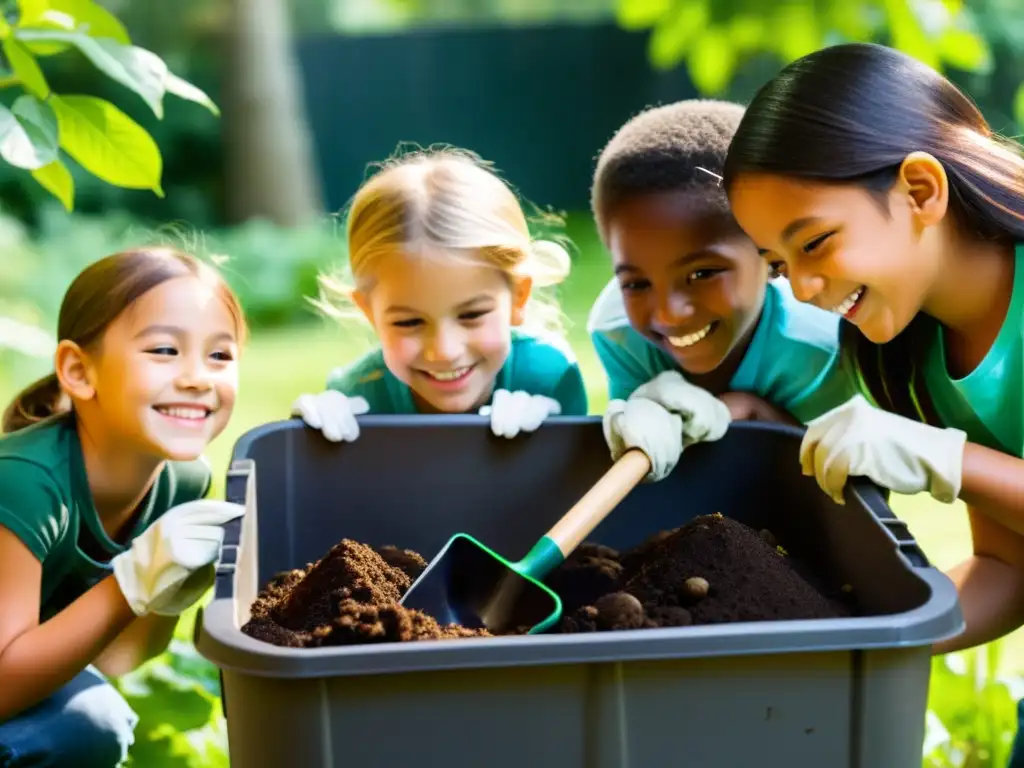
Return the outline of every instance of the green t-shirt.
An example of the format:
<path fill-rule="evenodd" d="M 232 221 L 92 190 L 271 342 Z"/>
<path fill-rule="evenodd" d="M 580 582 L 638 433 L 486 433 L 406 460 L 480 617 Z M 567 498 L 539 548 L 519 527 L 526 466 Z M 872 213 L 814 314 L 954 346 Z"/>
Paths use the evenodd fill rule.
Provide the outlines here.
<path fill-rule="evenodd" d="M 943 424 L 964 430 L 971 442 L 1024 458 L 1024 244 L 1016 247 L 1012 295 L 1007 315 L 993 344 L 979 365 L 964 378 L 953 379 L 949 376 L 946 362 L 943 328 L 937 328 L 923 364 L 923 380 L 936 412 Z"/>
<path fill-rule="evenodd" d="M 861 392 L 877 407 L 935 426 L 957 428 L 966 432 L 970 441 L 1015 456 L 1024 457 L 1024 294 L 1024 247 L 1024 243 L 1015 249 L 1013 286 L 1009 308 L 997 337 L 979 365 L 965 377 L 953 380 L 948 373 L 943 328 L 930 316 L 919 314 L 897 338 L 886 344 L 876 346 L 867 339 L 848 323 L 842 333 L 843 365 L 852 371 Z"/>
<path fill-rule="evenodd" d="M 781 278 L 768 283 L 761 317 L 741 362 L 729 385 L 731 391 L 751 392 L 784 409 L 804 424 L 856 395 L 855 380 L 841 364 L 839 356 L 839 316 L 795 300 L 788 281 Z M 588 331 L 608 380 L 609 398 L 626 399 L 640 386 L 664 371 L 680 371 L 680 367 L 671 356 L 631 327 L 619 283 L 613 278 L 602 291 L 591 310 L 588 322 Z"/>
<path fill-rule="evenodd" d="M 546 396 L 560 402 L 562 415 L 586 415 L 588 406 L 585 387 L 578 365 L 570 348 L 558 339 L 542 338 L 514 331 L 509 354 L 495 381 L 494 388 Z M 410 388 L 391 373 L 384 362 L 382 350 L 378 348 L 367 353 L 350 365 L 333 370 L 328 376 L 327 389 L 339 391 L 349 397 L 362 396 L 367 400 L 372 414 L 416 414 L 418 411 Z"/>
<path fill-rule="evenodd" d="M 74 417 L 67 413 L 0 438 L 0 524 L 11 530 L 42 563 L 41 622 L 53 616 L 110 573 L 109 560 L 129 547 L 131 541 L 168 510 L 177 505 L 204 497 L 209 490 L 213 473 L 204 458 L 191 462 L 167 462 L 153 486 L 140 504 L 125 543 L 114 542 L 106 533 L 94 506 Z"/>

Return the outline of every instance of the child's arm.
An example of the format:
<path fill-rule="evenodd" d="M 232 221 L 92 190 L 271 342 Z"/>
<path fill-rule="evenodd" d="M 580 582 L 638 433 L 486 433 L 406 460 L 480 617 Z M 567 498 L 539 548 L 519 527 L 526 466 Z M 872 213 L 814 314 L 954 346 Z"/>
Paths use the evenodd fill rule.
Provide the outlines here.
<path fill-rule="evenodd" d="M 938 654 L 961 650 L 992 641 L 1013 631 L 1024 623 L 1024 536 L 1000 524 L 989 515 L 973 507 L 968 507 L 974 555 L 947 573 L 957 588 L 966 625 L 965 631 L 959 635 L 936 644 L 933 650 Z"/>
<path fill-rule="evenodd" d="M 38 623 L 41 600 L 42 565 L 20 539 L 6 527 L 0 527 L 0 621 L 0 722 L 47 698 L 82 671 L 136 618 L 113 576 L 107 577 L 43 625 Z"/>
<path fill-rule="evenodd" d="M 1007 528 L 1024 533 L 1024 459 L 969 442 L 964 447 L 960 498 L 967 504 L 977 508 Z"/>
<path fill-rule="evenodd" d="M 151 659 L 163 653 L 168 647 L 180 620 L 180 616 L 149 615 L 135 619 L 94 659 L 93 664 L 107 676 L 118 677 L 132 671 Z"/>

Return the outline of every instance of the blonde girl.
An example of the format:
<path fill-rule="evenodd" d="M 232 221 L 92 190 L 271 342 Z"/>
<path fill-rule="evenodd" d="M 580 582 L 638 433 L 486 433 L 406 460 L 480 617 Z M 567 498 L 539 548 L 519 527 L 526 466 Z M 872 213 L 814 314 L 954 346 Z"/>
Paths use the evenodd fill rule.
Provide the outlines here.
<path fill-rule="evenodd" d="M 493 433 L 507 437 L 535 430 L 549 415 L 585 415 L 588 404 L 580 371 L 567 345 L 554 332 L 550 308 L 537 302 L 533 289 L 555 285 L 566 277 L 570 263 L 564 248 L 553 242 L 532 240 L 525 215 L 515 193 L 479 159 L 467 152 L 448 149 L 411 153 L 388 163 L 357 191 L 349 212 L 347 228 L 351 288 L 334 278 L 324 278 L 324 306 L 338 308 L 338 300 L 351 300 L 373 328 L 380 345 L 361 358 L 329 374 L 326 392 L 299 396 L 292 411 L 333 441 L 352 441 L 360 434 L 355 416 L 368 412 L 388 414 L 447 413 L 489 413 Z"/>

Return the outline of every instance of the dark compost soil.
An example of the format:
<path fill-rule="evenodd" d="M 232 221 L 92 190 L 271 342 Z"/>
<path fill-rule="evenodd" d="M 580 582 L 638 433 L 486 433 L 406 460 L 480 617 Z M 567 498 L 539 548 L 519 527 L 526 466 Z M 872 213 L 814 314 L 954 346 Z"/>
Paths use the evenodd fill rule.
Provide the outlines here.
<path fill-rule="evenodd" d="M 680 528 L 659 533 L 638 546 L 621 554 L 607 547 L 585 541 L 546 582 L 563 600 L 563 619 L 554 632 L 570 633 L 752 621 L 834 618 L 853 614 L 853 604 L 843 589 L 827 590 L 803 565 L 791 558 L 768 531 L 757 531 L 736 521 L 717 514 L 698 517 Z M 346 539 L 337 544 L 319 562 L 279 575 L 263 588 L 242 631 L 255 638 L 281 646 L 310 647 L 489 636 L 488 631 L 440 624 L 428 615 L 402 607 L 397 602 L 427 564 L 418 553 L 393 547 L 375 548 Z"/>

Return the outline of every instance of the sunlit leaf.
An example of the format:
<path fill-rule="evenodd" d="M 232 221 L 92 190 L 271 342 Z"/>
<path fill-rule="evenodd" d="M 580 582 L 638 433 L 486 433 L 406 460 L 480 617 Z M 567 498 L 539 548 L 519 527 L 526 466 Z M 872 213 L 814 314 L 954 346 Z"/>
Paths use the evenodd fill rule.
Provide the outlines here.
<path fill-rule="evenodd" d="M 25 95 L 18 98 L 10 110 L 0 104 L 0 156 L 13 166 L 29 170 L 39 169 L 55 160 L 58 152 L 58 129 L 56 117 L 52 108 L 47 104 L 30 95 Z"/>
<path fill-rule="evenodd" d="M 44 167 L 31 171 L 33 178 L 63 204 L 66 210 L 71 211 L 74 206 L 74 183 L 70 172 L 60 159 L 56 159 Z"/>
<path fill-rule="evenodd" d="M 11 37 L 7 37 L 2 41 L 3 51 L 14 74 L 28 92 L 41 99 L 45 99 L 49 94 L 50 90 L 44 75 L 34 57 L 24 44 Z"/>
<path fill-rule="evenodd" d="M 652 65 L 659 69 L 669 69 L 675 67 L 686 57 L 686 53 L 691 43 L 706 31 L 709 17 L 708 0 L 697 0 L 676 5 L 672 13 L 663 19 L 654 29 L 649 40 L 649 55 Z"/>
<path fill-rule="evenodd" d="M 727 23 L 727 32 L 732 48 L 737 52 L 755 51 L 764 44 L 766 26 L 763 17 L 746 14 L 733 16 Z"/>
<path fill-rule="evenodd" d="M 629 30 L 646 29 L 657 23 L 672 7 L 672 0 L 618 0 L 616 7 L 616 21 L 623 28 Z"/>
<path fill-rule="evenodd" d="M 90 173 L 113 185 L 133 189 L 151 189 L 159 196 L 163 195 L 160 182 L 162 171 L 162 160 L 158 147 L 150 135 L 139 125 L 109 102 L 92 96 L 54 94 L 51 99 L 60 127 L 60 146 Z"/>
<path fill-rule="evenodd" d="M 18 39 L 28 42 L 51 41 L 65 42 L 75 46 L 98 68 L 111 78 L 139 94 L 158 118 L 163 118 L 163 99 L 168 71 L 166 64 L 159 56 L 143 48 L 121 44 L 111 39 L 93 38 L 78 32 L 25 30 L 16 32 Z"/>
<path fill-rule="evenodd" d="M 981 36 L 969 31 L 948 26 L 942 33 L 937 42 L 939 54 L 945 62 L 961 70 L 983 73 L 989 73 L 992 68 L 992 59 L 991 52 L 987 43 Z"/>
<path fill-rule="evenodd" d="M 167 92 L 173 94 L 178 97 L 198 104 L 205 107 L 216 116 L 220 116 L 220 110 L 210 97 L 203 91 L 194 85 L 168 71 L 165 77 L 164 84 Z"/>
<path fill-rule="evenodd" d="M 889 24 L 892 46 L 915 58 L 936 70 L 940 65 L 937 47 L 930 41 L 921 24 L 910 5 L 909 0 L 884 0 L 884 6 L 888 13 Z"/>
<path fill-rule="evenodd" d="M 690 77 L 700 94 L 711 96 L 719 94 L 729 83 L 733 75 L 736 64 L 735 54 L 725 31 L 718 27 L 710 27 L 694 41 L 687 57 L 687 66 Z"/>
<path fill-rule="evenodd" d="M 872 18 L 875 14 L 873 8 L 866 2 L 848 2 L 830 3 L 825 15 L 828 24 L 847 40 L 857 41 L 870 39 L 877 25 L 876 20 Z"/>
<path fill-rule="evenodd" d="M 92 37 L 110 39 L 125 46 L 131 43 L 128 33 L 123 25 L 115 16 L 93 0 L 19 0 L 20 17 L 18 26 L 24 29 L 57 30 L 68 32 L 77 31 Z M 52 55 L 66 50 L 70 45 L 66 42 L 54 42 L 34 41 L 26 45 L 37 55 Z"/>
<path fill-rule="evenodd" d="M 778 5 L 773 13 L 771 23 L 774 39 L 774 48 L 786 63 L 795 60 L 822 47 L 823 35 L 813 8 L 805 3 L 788 2 Z"/>

